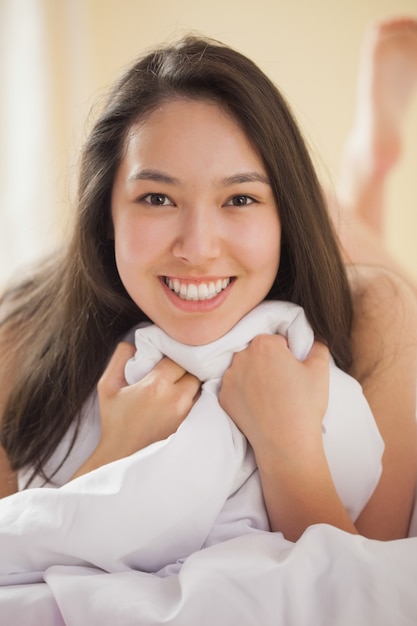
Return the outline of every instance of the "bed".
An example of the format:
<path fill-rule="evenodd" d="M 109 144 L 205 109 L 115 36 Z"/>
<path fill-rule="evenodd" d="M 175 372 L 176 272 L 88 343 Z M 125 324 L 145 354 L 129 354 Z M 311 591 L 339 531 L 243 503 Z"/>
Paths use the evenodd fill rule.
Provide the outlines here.
<path fill-rule="evenodd" d="M 26 626 L 208 625 L 225 626 L 415 626 L 417 622 L 417 515 L 414 511 L 408 539 L 380 542 L 349 534 L 323 523 L 309 527 L 295 544 L 278 532 L 270 532 L 253 454 L 244 437 L 217 404 L 218 382 L 233 353 L 258 332 L 283 332 L 294 352 L 307 353 L 312 340 L 299 309 L 279 303 L 278 327 L 275 303 L 267 303 L 221 344 L 209 347 L 202 360 L 174 345 L 151 328 L 139 329 L 136 341 L 145 360 L 138 368 L 146 371 L 161 354 L 170 354 L 190 370 L 203 364 L 207 376 L 198 402 L 175 435 L 69 482 L 63 476 L 60 488 L 34 487 L 0 500 L 0 624 Z M 323 424 L 323 435 L 329 462 L 340 497 L 354 520 L 372 492 L 379 477 L 383 445 L 358 384 L 332 365 L 329 406 Z M 88 413 L 97 417 L 96 404 Z M 206 374 L 196 371 L 202 381 Z"/>

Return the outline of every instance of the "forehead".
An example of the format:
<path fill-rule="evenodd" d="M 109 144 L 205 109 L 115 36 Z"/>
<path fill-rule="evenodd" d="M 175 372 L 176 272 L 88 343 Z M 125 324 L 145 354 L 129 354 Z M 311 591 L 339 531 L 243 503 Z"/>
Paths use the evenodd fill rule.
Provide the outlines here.
<path fill-rule="evenodd" d="M 160 166 L 176 167 L 187 156 L 201 167 L 212 165 L 214 160 L 224 167 L 233 163 L 235 167 L 254 166 L 264 171 L 261 159 L 239 123 L 225 108 L 214 102 L 202 100 L 177 99 L 163 103 L 145 118 L 134 123 L 128 132 L 125 144 L 124 158 L 130 161 L 137 160 L 158 161 Z"/>

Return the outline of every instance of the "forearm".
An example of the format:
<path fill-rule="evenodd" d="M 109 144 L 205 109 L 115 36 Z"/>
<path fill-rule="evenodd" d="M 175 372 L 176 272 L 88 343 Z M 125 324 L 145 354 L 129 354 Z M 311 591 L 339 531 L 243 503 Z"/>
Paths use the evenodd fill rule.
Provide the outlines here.
<path fill-rule="evenodd" d="M 101 443 L 99 443 L 96 448 L 88 458 L 79 468 L 71 478 L 71 480 L 95 470 L 96 469 L 121 458 L 121 456 L 116 454 L 115 451 L 110 448 L 108 448 Z"/>
<path fill-rule="evenodd" d="M 267 511 L 272 531 L 281 531 L 288 540 L 296 541 L 308 527 L 314 524 L 325 523 L 356 535 L 357 531 L 336 491 L 325 456 L 324 452 L 313 457 L 297 455 L 290 459 L 269 459 L 266 463 L 262 461 L 258 465 Z"/>

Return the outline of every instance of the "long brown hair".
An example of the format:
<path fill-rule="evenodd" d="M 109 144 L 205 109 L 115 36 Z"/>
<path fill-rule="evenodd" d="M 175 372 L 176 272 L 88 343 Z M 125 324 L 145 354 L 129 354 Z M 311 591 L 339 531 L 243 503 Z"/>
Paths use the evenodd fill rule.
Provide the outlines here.
<path fill-rule="evenodd" d="M 274 284 L 267 297 L 295 302 L 303 306 L 315 333 L 327 343 L 338 365 L 347 370 L 351 360 L 350 343 L 352 308 L 346 276 L 315 172 L 302 137 L 285 101 L 274 85 L 253 62 L 238 52 L 217 42 L 197 37 L 187 37 L 176 44 L 152 51 L 134 64 L 116 84 L 84 147 L 80 171 L 78 199 L 72 236 L 64 249 L 41 265 L 31 277 L 4 295 L 0 312 L 0 341 L 3 367 L 14 367 L 15 374 L 2 419 L 1 441 L 15 470 L 28 466 L 46 478 L 42 469 L 72 422 L 79 420 L 81 407 L 93 390 L 118 339 L 144 316 L 125 291 L 116 269 L 111 231 L 110 205 L 113 180 L 122 156 L 127 134 L 132 125 L 152 112 L 161 102 L 176 98 L 204 99 L 216 102 L 227 110 L 241 126 L 263 161 L 269 176 L 279 211 L 283 234 L 280 267 Z"/>

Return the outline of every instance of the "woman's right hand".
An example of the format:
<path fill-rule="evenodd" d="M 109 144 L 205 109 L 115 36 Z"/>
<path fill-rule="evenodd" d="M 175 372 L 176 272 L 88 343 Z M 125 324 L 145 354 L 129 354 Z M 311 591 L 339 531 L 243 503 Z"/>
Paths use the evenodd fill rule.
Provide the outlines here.
<path fill-rule="evenodd" d="M 126 383 L 124 372 L 125 365 L 135 352 L 135 347 L 126 342 L 122 342 L 117 347 L 97 386 L 101 418 L 101 436 L 98 446 L 91 456 L 76 473 L 74 478 L 105 464 L 130 455 L 143 448 L 157 441 L 163 440 L 176 431 L 198 398 L 201 384 L 198 379 L 184 370 L 180 365 L 165 357 L 140 381 L 132 385 Z"/>

